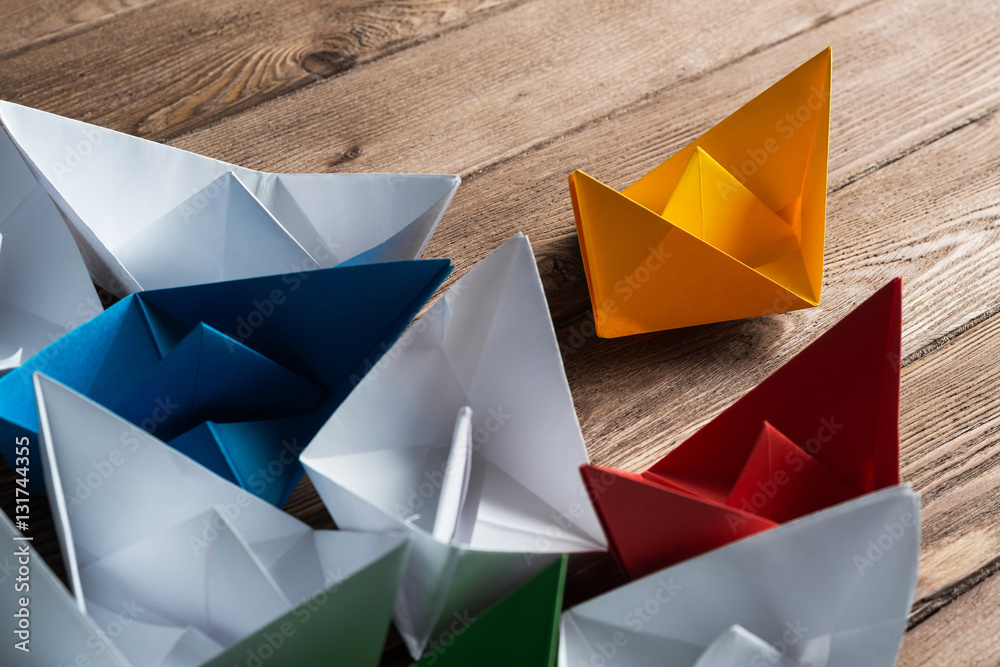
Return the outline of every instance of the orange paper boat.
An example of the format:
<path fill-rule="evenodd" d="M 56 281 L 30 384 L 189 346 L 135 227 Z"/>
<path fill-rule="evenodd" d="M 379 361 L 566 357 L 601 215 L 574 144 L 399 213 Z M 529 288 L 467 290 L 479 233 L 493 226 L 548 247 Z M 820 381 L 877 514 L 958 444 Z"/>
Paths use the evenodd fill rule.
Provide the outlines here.
<path fill-rule="evenodd" d="M 578 170 L 568 177 L 598 335 L 607 338 L 782 312 L 818 305 L 822 284 L 830 109 L 831 56 L 829 48 L 814 57 L 621 193 Z"/>

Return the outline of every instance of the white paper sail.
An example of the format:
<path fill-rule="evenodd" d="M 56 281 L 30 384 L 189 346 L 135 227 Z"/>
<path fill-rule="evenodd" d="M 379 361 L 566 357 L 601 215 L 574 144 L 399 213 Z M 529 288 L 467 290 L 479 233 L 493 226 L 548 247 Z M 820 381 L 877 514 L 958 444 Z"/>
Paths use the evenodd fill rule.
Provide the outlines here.
<path fill-rule="evenodd" d="M 562 614 L 559 665 L 563 667 L 600 663 L 632 667 L 654 664 L 664 667 L 729 667 L 733 665 L 797 667 L 892 667 L 899 651 L 915 589 L 920 545 L 919 498 L 908 485 L 887 488 L 779 526 L 647 576 L 570 609 Z"/>
<path fill-rule="evenodd" d="M 414 543 L 394 619 L 413 656 L 418 656 L 463 614 L 476 614 L 561 553 L 604 550 L 606 542 L 577 470 L 587 457 L 529 239 L 518 234 L 461 278 L 371 369 L 300 457 L 311 479 L 339 526 L 356 530 L 409 531 Z"/>
<path fill-rule="evenodd" d="M 32 172 L 21 158 L 6 132 L 0 131 L 0 375 L 13 368 L 56 339 L 102 311 L 102 307 L 75 243 L 58 210 Z"/>
<path fill-rule="evenodd" d="M 407 174 L 273 174 L 251 170 L 117 132 L 7 102 L 0 102 L 0 121 L 22 157 L 70 225 L 94 281 L 119 296 L 137 291 L 203 282 L 206 277 L 225 280 L 329 267 L 345 262 L 373 262 L 419 258 L 459 184 L 459 176 Z"/>
<path fill-rule="evenodd" d="M 68 573 L 81 612 L 90 614 L 97 622 L 117 616 L 124 607 L 140 610 L 116 645 L 134 665 L 199 665 L 278 618 L 297 611 L 315 595 L 333 590 L 379 561 L 374 583 L 365 584 L 369 605 L 356 599 L 356 593 L 343 593 L 326 606 L 346 606 L 345 612 L 359 618 L 382 618 L 384 635 L 405 557 L 406 537 L 337 531 L 317 531 L 223 479 L 109 411 L 38 372 L 34 376 L 45 462 L 46 481 Z M 337 631 L 316 621 L 313 628 L 297 627 L 299 641 L 311 641 Z M 380 641 L 367 651 L 378 661 Z"/>

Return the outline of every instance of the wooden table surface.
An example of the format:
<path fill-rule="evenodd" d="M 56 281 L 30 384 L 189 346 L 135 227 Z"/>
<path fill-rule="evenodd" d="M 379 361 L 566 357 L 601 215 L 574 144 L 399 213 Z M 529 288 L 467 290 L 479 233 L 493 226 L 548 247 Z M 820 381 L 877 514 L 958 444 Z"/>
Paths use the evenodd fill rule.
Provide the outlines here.
<path fill-rule="evenodd" d="M 593 461 L 637 471 L 664 455 L 894 276 L 904 276 L 901 462 L 904 478 L 923 494 L 923 541 L 919 583 L 900 665 L 1000 665 L 1000 389 L 1000 3 L 950 0 L 736 0 L 256 0 L 0 0 L 0 97 L 254 168 L 297 172 L 366 171 L 458 173 L 465 179 L 424 256 L 454 259 L 453 281 L 517 230 L 529 234 L 541 270 L 583 431 Z M 595 339 L 566 179 L 578 167 L 619 189 L 632 182 L 828 44 L 834 55 L 825 281 L 822 306 L 804 311 L 614 340 Z M 573 562 L 566 602 L 576 603 L 623 581 L 608 556 Z M 304 481 L 287 508 L 316 527 L 333 525 L 313 489 Z M 36 518 L 33 529 L 40 552 L 61 571 L 51 520 Z M 393 632 L 384 664 L 405 663 L 405 653 Z M 0 501 L 8 511 L 13 507 L 10 469 L 4 467 Z"/>

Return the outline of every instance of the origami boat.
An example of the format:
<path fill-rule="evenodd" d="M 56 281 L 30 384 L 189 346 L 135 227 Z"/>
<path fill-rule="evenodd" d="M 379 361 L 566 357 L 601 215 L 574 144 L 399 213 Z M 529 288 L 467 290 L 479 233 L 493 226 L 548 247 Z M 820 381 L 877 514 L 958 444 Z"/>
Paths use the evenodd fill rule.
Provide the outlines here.
<path fill-rule="evenodd" d="M 7 102 L 0 102 L 0 124 L 12 140 L 20 156 L 4 155 L 2 166 L 23 160 L 55 204 L 72 231 L 94 281 L 118 297 L 138 291 L 331 267 L 340 264 L 413 259 L 419 257 L 461 181 L 454 175 L 384 174 L 274 174 L 254 171 L 139 138 Z"/>
<path fill-rule="evenodd" d="M 149 291 L 129 296 L 53 343 L 0 380 L 0 451 L 11 463 L 15 438 L 28 437 L 35 444 L 39 418 L 31 388 L 31 374 L 38 370 L 69 386 L 172 445 L 226 479 L 279 506 L 283 504 L 303 474 L 297 456 L 337 406 L 395 340 L 451 270 L 449 260 L 410 260 L 369 264 Z"/>
<path fill-rule="evenodd" d="M 395 610 L 395 623 L 415 658 L 429 645 L 435 646 L 462 614 L 476 615 L 565 553 L 605 550 L 604 537 L 577 471 L 587 457 L 533 254 L 527 238 L 518 234 L 469 271 L 410 328 L 358 385 L 303 452 L 300 459 L 338 526 L 349 529 L 410 533 L 414 543 Z"/>
<path fill-rule="evenodd" d="M 872 493 L 747 538 L 650 575 L 567 610 L 562 616 L 559 667 L 600 664 L 633 667 L 656 665 L 664 667 L 857 667 L 891 667 L 896 662 L 915 589 L 920 548 L 920 498 L 907 486 L 896 486 Z"/>
<path fill-rule="evenodd" d="M 323 664 L 378 665 L 408 547 L 406 537 L 314 529 L 231 484 L 146 433 L 65 386 L 37 373 L 33 379 L 42 423 L 45 476 L 75 605 L 68 604 L 60 583 L 42 573 L 40 595 L 32 588 L 32 614 L 45 618 L 32 637 L 32 653 L 9 660 L 11 641 L 0 647 L 5 664 L 32 665 L 72 664 L 80 654 L 106 664 L 143 666 L 226 665 L 262 662 L 280 655 L 280 664 Z M 77 482 L 97 473 L 101 479 L 84 498 L 78 494 Z M 100 630 L 81 640 L 82 632 L 96 625 Z M 10 606 L 14 596 L 4 595 L 2 605 Z"/>
<path fill-rule="evenodd" d="M 891 281 L 789 361 L 649 469 L 638 475 L 607 468 L 584 466 L 582 470 L 615 557 L 630 577 L 639 577 L 736 540 L 837 503 L 899 483 L 899 408 L 902 280 Z"/>
<path fill-rule="evenodd" d="M 831 58 L 829 49 L 820 53 L 620 193 L 578 170 L 568 178 L 598 336 L 613 337 L 763 315 L 818 305 L 822 283 L 830 109 Z"/>

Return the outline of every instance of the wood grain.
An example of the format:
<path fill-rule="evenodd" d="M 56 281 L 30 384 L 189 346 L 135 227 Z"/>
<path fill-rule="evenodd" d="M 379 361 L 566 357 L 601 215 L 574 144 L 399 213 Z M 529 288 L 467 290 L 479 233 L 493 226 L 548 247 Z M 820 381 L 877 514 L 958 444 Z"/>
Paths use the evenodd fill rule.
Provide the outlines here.
<path fill-rule="evenodd" d="M 937 351 L 910 364 L 904 371 L 901 413 L 902 432 L 901 463 L 904 478 L 923 494 L 922 509 L 923 551 L 915 611 L 920 619 L 927 617 L 984 575 L 989 576 L 998 569 L 993 562 L 1000 556 L 1000 527 L 995 519 L 1000 509 L 1000 334 L 1000 316 L 994 315 Z"/>
<path fill-rule="evenodd" d="M 1000 577 L 993 576 L 969 591 L 959 600 L 906 635 L 898 662 L 899 667 L 937 666 L 943 664 L 982 667 L 993 667 L 1000 663 L 1000 644 L 996 641 L 1000 633 Z"/>
<path fill-rule="evenodd" d="M 790 3 L 779 0 L 738 0 L 733 7 L 693 0 L 674 2 L 643 0 L 610 3 L 605 0 L 550 0 L 531 2 L 455 34 L 347 74 L 332 85 L 320 84 L 281 100 L 280 104 L 263 106 L 172 142 L 177 146 L 242 164 L 288 171 L 412 171 L 469 174 L 555 138 L 580 125 L 640 103 L 650 95 L 671 90 L 686 79 L 699 76 L 853 10 L 869 0 L 840 0 L 828 3 Z M 786 72 L 818 49 L 786 62 L 779 71 Z M 304 135 L 315 139 L 305 146 L 296 144 Z M 340 159 L 346 152 L 356 156 L 348 164 Z M 739 29 L 752 23 L 756 30 Z"/>
<path fill-rule="evenodd" d="M 250 4 L 242 0 L 165 0 L 85 32 L 0 59 L 0 97 L 151 139 L 163 140 L 213 121 L 352 69 L 509 9 L 526 0 L 324 0 L 264 0 Z M 322 124 L 326 113 L 320 109 L 312 120 Z"/>
<path fill-rule="evenodd" d="M 146 7 L 159 0 L 0 0 L 0 57 L 8 56 L 89 30 L 122 17 L 133 11 Z"/>
<path fill-rule="evenodd" d="M 739 3 L 733 10 L 704 2 L 662 3 L 654 0 L 630 2 L 627 10 L 596 0 L 588 3 L 534 2 L 462 32 L 351 73 L 332 85 L 316 85 L 274 105 L 266 105 L 175 141 L 174 145 L 253 167 L 295 171 L 429 171 L 471 175 L 605 121 L 630 116 L 649 104 L 659 109 L 659 123 L 646 126 L 623 121 L 643 150 L 626 149 L 614 141 L 579 149 L 575 165 L 603 177 L 596 165 L 608 157 L 634 168 L 640 159 L 654 165 L 669 156 L 676 136 L 695 137 L 828 44 L 834 47 L 834 98 L 831 184 L 896 158 L 928 138 L 947 131 L 1000 104 L 1000 66 L 989 45 L 1000 37 L 993 17 L 1000 7 L 996 0 L 976 4 L 960 13 L 935 0 L 832 3 L 821 12 L 816 6 L 782 3 Z M 610 184 L 622 188 L 646 169 L 624 172 Z M 339 159 L 345 152 L 356 157 L 348 163 Z M 546 45 L 540 60 L 537 44 Z"/>
<path fill-rule="evenodd" d="M 569 0 L 286 0 L 200 2 L 192 0 L 0 0 L 0 96 L 259 168 L 298 171 L 431 171 L 461 173 L 466 179 L 426 254 L 454 257 L 456 278 L 516 231 L 526 231 L 533 242 L 588 448 L 595 462 L 636 470 L 647 467 L 788 359 L 891 277 L 904 275 L 904 358 L 901 422 L 903 476 L 924 494 L 922 558 L 917 594 L 900 664 L 996 664 L 1000 558 L 1000 295 L 1000 62 L 997 0 L 959 5 L 953 0 L 888 0 L 684 2 Z M 805 59 L 831 43 L 834 48 L 833 116 L 824 304 L 806 311 L 608 341 L 595 338 L 565 178 L 577 166 L 619 188 L 636 179 Z M 607 555 L 572 562 L 565 603 L 574 604 L 623 582 Z M 306 479 L 286 507 L 317 528 L 335 525 Z M 41 554 L 61 573 L 59 550 L 44 502 L 36 499 L 32 531 Z M 0 462 L 0 507 L 13 507 L 10 467 Z M 408 664 L 396 635 L 387 646 L 384 664 Z"/>
<path fill-rule="evenodd" d="M 907 636 L 898 663 L 900 667 L 934 666 L 943 664 L 976 667 L 993 667 L 1000 663 L 1000 644 L 995 640 L 1000 633 L 1000 578 L 993 578 L 974 590 L 953 607 Z"/>

